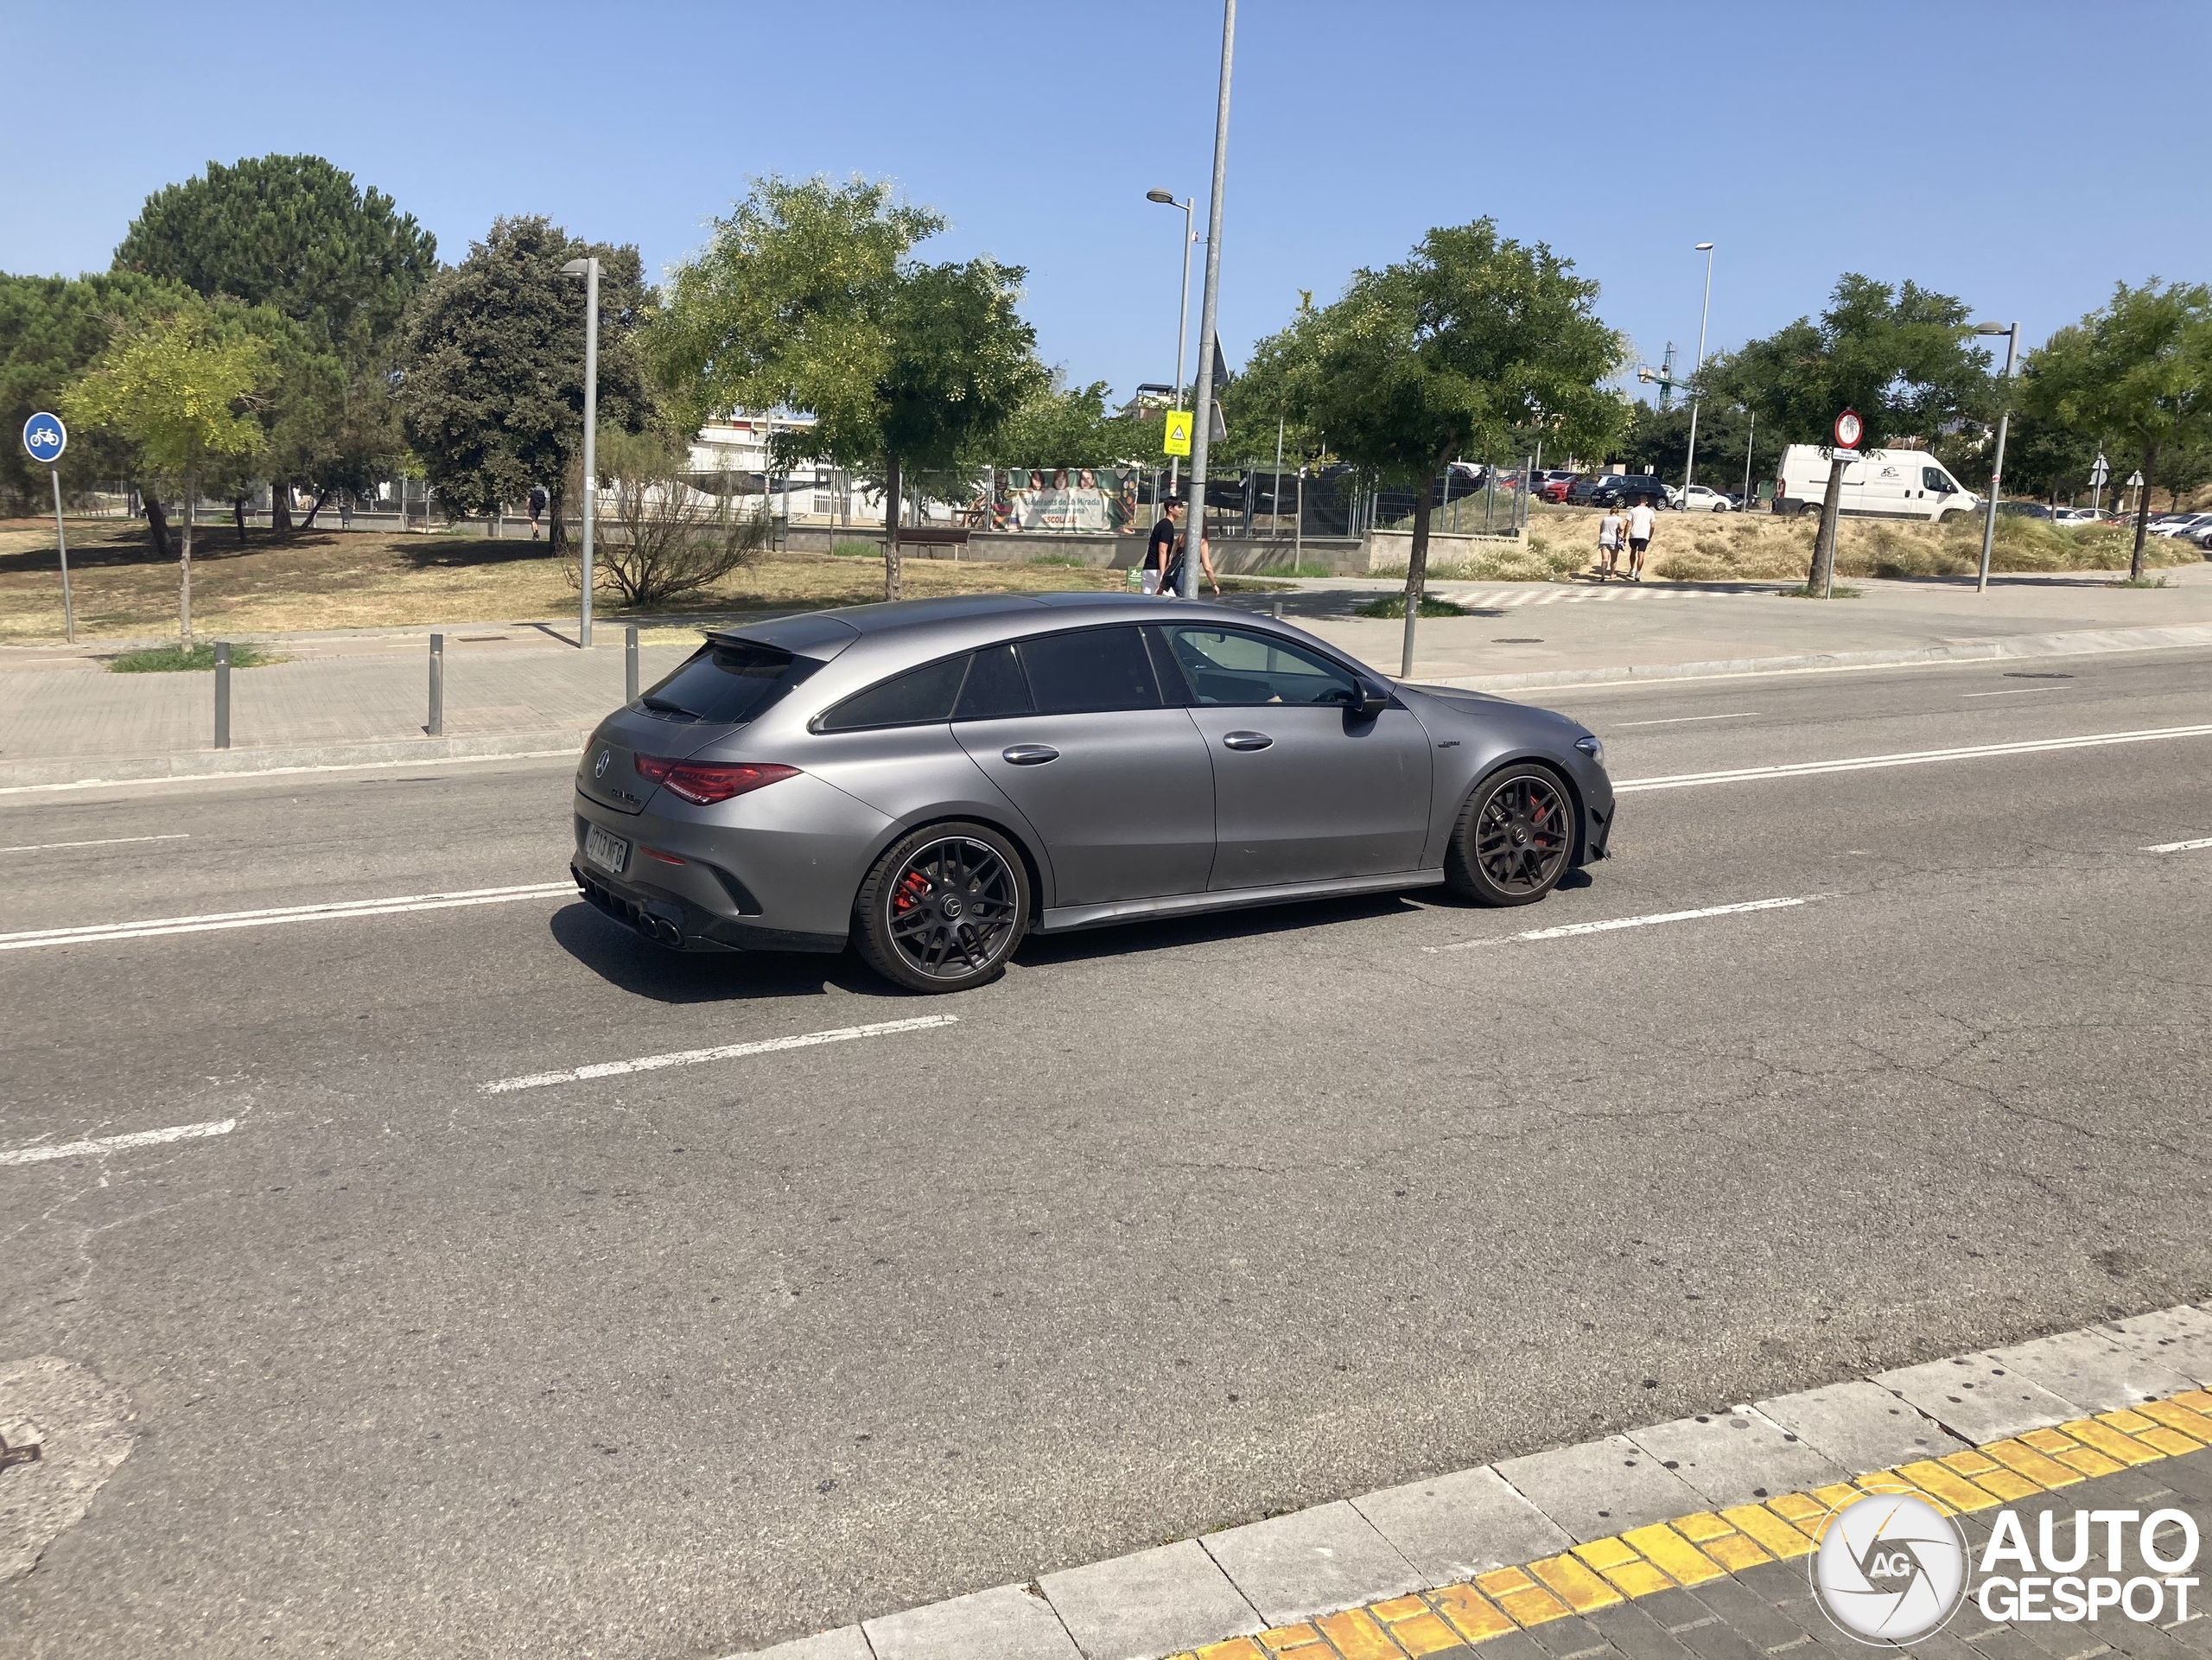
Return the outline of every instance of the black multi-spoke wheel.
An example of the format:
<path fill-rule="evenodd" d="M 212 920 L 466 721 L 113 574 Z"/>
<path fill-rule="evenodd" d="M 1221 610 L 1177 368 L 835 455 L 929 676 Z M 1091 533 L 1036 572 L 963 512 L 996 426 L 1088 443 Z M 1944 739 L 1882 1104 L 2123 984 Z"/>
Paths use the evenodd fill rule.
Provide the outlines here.
<path fill-rule="evenodd" d="M 862 954 L 878 971 L 909 990 L 944 991 L 965 989 L 997 976 L 1028 924 L 1030 897 L 1026 869 L 1017 852 L 996 832 L 979 824 L 959 823 L 931 826 L 911 833 L 886 851 L 862 885 L 855 904 L 856 938 Z"/>
<path fill-rule="evenodd" d="M 1482 904 L 1503 906 L 1534 903 L 1551 890 L 1567 870 L 1576 846 L 1577 824 L 1572 800 L 1560 777 L 1544 766 L 1524 763 L 1507 767 L 1482 780 L 1472 792 L 1456 826 L 1446 859 L 1446 877 L 1455 891 Z"/>

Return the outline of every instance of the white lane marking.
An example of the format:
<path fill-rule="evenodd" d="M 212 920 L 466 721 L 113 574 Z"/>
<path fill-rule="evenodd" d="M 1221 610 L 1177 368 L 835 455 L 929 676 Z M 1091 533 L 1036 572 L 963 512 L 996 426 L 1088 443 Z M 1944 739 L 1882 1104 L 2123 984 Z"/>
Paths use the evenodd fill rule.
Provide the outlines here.
<path fill-rule="evenodd" d="M 480 755 L 454 755 L 357 762 L 292 766 L 251 770 L 140 778 L 87 779 L 67 782 L 0 786 L 0 797 L 102 788 L 123 788 L 201 782 L 246 782 L 268 778 L 410 767 L 472 765 L 554 758 L 573 759 L 584 746 L 582 741 L 563 748 Z"/>
<path fill-rule="evenodd" d="M 2202 849 L 2212 847 L 2212 836 L 2145 847 L 2141 850 L 2155 854 L 2166 854 Z"/>
<path fill-rule="evenodd" d="M 0 934 L 0 951 L 55 945 L 148 938 L 505 903 L 576 893 L 573 881 L 457 892 L 344 901 L 244 912 L 156 919 Z"/>
<path fill-rule="evenodd" d="M 1690 717 L 1673 717 L 1631 722 L 1619 722 L 1612 723 L 1618 727 L 1642 727 L 1663 724 L 1688 723 L 1738 718 L 1752 718 L 1759 714 L 1756 710 Z"/>
<path fill-rule="evenodd" d="M 1808 762 L 1618 781 L 1613 785 L 1617 793 L 1691 787 L 1716 784 L 1855 771 L 2190 737 L 2212 736 L 2212 725 L 2193 725 L 1919 752 L 1906 752 L 1815 762 Z"/>
<path fill-rule="evenodd" d="M 2033 695 L 2068 690 L 2072 688 L 2054 686 L 2040 686 L 1961 694 L 1963 698 L 1976 698 L 2001 696 Z"/>
<path fill-rule="evenodd" d="M 227 1135 L 236 1129 L 238 1120 L 232 1118 L 67 1142 L 29 1146 L 0 1152 L 0 1166 L 21 1166 L 58 1159 L 104 1154 L 170 1142 Z"/>
<path fill-rule="evenodd" d="M 567 1083 L 611 1077 L 944 1027 L 959 1022 L 957 1015 L 934 1015 L 829 1030 L 804 1034 L 594 1064 L 574 1069 L 505 1078 L 479 1084 L 480 1093 L 505 1093 Z"/>
<path fill-rule="evenodd" d="M 1560 925 L 1528 931 L 1510 936 L 1464 941 L 1445 945 L 1421 947 L 1426 953 L 1436 954 L 1525 941 L 1537 941 L 1613 932 L 1713 917 L 1800 906 L 1830 895 L 1772 898 L 1688 910 Z"/>
<path fill-rule="evenodd" d="M 22 853 L 156 842 L 177 839 L 189 839 L 189 833 L 168 833 L 155 835 L 0 847 L 0 854 Z"/>

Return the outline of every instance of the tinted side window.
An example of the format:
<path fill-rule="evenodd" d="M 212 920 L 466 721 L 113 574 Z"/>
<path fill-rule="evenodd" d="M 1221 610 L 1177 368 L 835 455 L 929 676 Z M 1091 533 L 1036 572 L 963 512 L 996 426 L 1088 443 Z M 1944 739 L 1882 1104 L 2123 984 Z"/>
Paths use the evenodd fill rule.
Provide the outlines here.
<path fill-rule="evenodd" d="M 1027 715 L 1034 712 L 1029 690 L 1014 647 L 1010 644 L 989 648 L 976 652 L 954 717 L 962 720 L 988 719 Z"/>
<path fill-rule="evenodd" d="M 1065 714 L 1159 707 L 1161 701 L 1140 631 L 1132 625 L 1039 637 L 1019 642 L 1019 654 L 1039 715 Z"/>
<path fill-rule="evenodd" d="M 1352 676 L 1342 667 L 1311 652 L 1276 638 L 1238 630 L 1193 626 L 1169 626 L 1165 631 L 1175 658 L 1203 705 L 1347 705 L 1359 702 L 1359 690 Z"/>
<path fill-rule="evenodd" d="M 969 660 L 964 653 L 895 676 L 847 699 L 823 716 L 818 724 L 824 732 L 946 722 L 950 719 Z"/>

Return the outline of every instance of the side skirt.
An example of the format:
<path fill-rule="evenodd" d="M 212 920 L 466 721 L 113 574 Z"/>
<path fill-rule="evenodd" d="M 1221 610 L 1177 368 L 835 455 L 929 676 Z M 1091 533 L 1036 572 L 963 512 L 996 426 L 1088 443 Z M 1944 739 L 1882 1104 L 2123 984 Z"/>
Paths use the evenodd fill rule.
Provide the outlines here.
<path fill-rule="evenodd" d="M 1054 933 L 1145 919 L 1185 915 L 1328 898 L 1388 892 L 1443 884 L 1446 873 L 1440 868 L 1377 875 L 1241 889 L 1212 891 L 1045 910 L 1034 925 L 1034 932 Z"/>

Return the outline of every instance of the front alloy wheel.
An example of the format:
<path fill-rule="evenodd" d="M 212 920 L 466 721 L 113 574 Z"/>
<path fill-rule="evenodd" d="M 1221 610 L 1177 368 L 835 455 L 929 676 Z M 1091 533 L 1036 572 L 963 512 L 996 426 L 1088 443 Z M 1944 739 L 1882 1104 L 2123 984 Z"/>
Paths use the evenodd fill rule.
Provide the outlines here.
<path fill-rule="evenodd" d="M 1503 769 L 1477 785 L 1455 828 L 1446 859 L 1446 878 L 1453 890 L 1478 903 L 1497 906 L 1522 906 L 1542 899 L 1565 875 L 1576 846 L 1575 811 L 1562 781 L 1548 767 L 1524 763 Z"/>
<path fill-rule="evenodd" d="M 1028 924 L 1030 900 L 1026 869 L 1015 850 L 999 834 L 981 824 L 957 824 L 927 827 L 912 833 L 885 852 L 864 882 L 856 900 L 856 939 L 862 955 L 876 970 L 906 989 L 929 993 L 962 989 L 996 978 Z"/>

